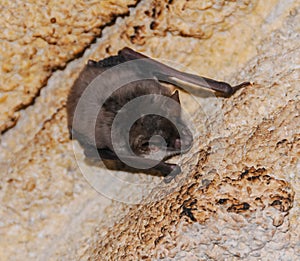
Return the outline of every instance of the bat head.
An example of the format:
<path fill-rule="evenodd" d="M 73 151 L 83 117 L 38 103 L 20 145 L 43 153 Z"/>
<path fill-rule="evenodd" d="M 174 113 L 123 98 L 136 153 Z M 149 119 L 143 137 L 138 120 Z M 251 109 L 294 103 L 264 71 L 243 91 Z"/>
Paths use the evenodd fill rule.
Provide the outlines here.
<path fill-rule="evenodd" d="M 181 109 L 178 91 L 176 91 L 166 100 L 153 102 L 164 112 L 161 114 L 152 114 L 142 115 L 131 127 L 129 135 L 129 140 L 130 146 L 133 152 L 138 155 L 162 155 L 159 153 L 164 153 L 164 158 L 189 150 L 193 140 L 192 133 L 186 125 L 181 116 Z"/>

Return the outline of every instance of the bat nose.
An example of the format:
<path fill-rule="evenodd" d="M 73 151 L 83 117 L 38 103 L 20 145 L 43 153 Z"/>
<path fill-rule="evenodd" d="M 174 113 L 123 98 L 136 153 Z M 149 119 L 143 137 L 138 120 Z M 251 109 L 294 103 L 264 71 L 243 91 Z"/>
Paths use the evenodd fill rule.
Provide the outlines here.
<path fill-rule="evenodd" d="M 180 139 L 176 139 L 175 142 L 174 146 L 176 150 L 177 149 L 180 150 L 181 148 L 181 140 Z"/>

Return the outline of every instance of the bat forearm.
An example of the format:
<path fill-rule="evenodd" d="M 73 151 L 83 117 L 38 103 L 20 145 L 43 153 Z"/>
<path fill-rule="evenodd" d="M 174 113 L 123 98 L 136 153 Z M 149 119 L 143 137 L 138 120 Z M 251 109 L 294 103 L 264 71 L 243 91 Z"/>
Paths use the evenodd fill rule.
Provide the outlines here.
<path fill-rule="evenodd" d="M 151 69 L 154 76 L 158 78 L 159 80 L 172 83 L 179 87 L 185 89 L 185 85 L 192 84 L 201 87 L 209 89 L 222 93 L 226 96 L 230 96 L 237 90 L 243 87 L 247 86 L 251 84 L 250 82 L 244 82 L 238 85 L 233 87 L 229 84 L 225 82 L 218 81 L 208 78 L 184 72 L 182 72 L 162 63 L 135 51 L 125 46 L 119 53 L 128 61 L 138 59 L 144 59 L 145 63 L 149 64 Z"/>

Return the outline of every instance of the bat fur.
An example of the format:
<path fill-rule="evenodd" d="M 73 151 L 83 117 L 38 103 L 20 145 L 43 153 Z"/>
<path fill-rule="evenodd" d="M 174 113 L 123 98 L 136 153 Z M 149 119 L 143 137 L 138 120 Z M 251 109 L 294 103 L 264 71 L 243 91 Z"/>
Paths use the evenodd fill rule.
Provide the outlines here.
<path fill-rule="evenodd" d="M 157 170 L 164 176 L 170 175 L 175 176 L 181 171 L 179 166 L 165 162 L 170 156 L 188 151 L 192 144 L 193 139 L 192 134 L 182 117 L 178 90 L 172 93 L 170 89 L 159 82 L 167 82 L 184 89 L 185 84 L 192 84 L 221 93 L 228 97 L 241 87 L 249 85 L 248 81 L 232 88 L 228 83 L 220 82 L 203 77 L 179 71 L 132 50 L 124 47 L 116 56 L 111 56 L 98 62 L 89 60 L 72 87 L 69 94 L 67 102 L 68 126 L 71 136 L 79 141 L 83 147 L 87 157 L 94 157 L 96 152 L 103 160 L 111 160 L 120 162 L 120 158 L 124 159 L 132 165 L 136 165 L 135 169 L 145 169 L 149 168 Z M 122 110 L 130 101 L 144 97 L 148 98 L 134 104 L 134 108 Z M 114 130 L 116 139 L 112 140 L 112 126 L 117 114 L 122 118 Z M 164 156 L 162 160 L 158 160 L 149 156 L 163 150 Z M 148 114 L 142 113 L 147 107 L 158 113 Z M 127 121 L 134 117 L 138 119 L 128 128 Z M 116 154 L 116 145 L 119 149 Z M 93 88 L 87 89 L 92 84 Z"/>

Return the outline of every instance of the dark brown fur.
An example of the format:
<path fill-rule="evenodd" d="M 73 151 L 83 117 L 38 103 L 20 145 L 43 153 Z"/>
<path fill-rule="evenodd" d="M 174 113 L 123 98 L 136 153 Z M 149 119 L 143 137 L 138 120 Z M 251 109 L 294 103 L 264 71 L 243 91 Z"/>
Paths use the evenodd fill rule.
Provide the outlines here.
<path fill-rule="evenodd" d="M 180 100 L 178 92 L 171 93 L 170 89 L 160 84 L 158 80 L 175 84 L 183 88 L 182 81 L 192 83 L 229 95 L 242 86 L 249 84 L 248 82 L 232 88 L 229 84 L 181 72 L 151 59 L 128 48 L 124 48 L 115 56 L 110 57 L 98 62 L 89 61 L 74 84 L 70 92 L 67 103 L 68 125 L 72 137 L 78 139 L 84 149 L 87 156 L 98 154 L 104 159 L 120 161 L 112 144 L 112 124 L 117 114 L 121 114 L 124 120 L 118 123 L 116 130 L 117 134 L 114 143 L 119 147 L 122 157 L 134 165 L 148 165 L 160 171 L 163 175 L 167 175 L 171 172 L 176 173 L 180 172 L 180 168 L 176 165 L 155 160 L 148 157 L 151 152 L 163 149 L 166 150 L 164 160 L 173 155 L 188 150 L 192 143 L 192 135 L 181 116 Z M 125 126 L 128 121 L 147 106 L 155 111 L 162 112 L 163 116 L 153 114 L 147 115 L 141 113 L 129 129 Z M 153 94 L 157 95 L 135 105 L 134 109 L 122 111 L 123 106 L 137 98 Z M 90 97 L 84 100 L 83 93 L 87 93 L 87 88 L 98 76 Z M 96 115 L 92 111 L 99 104 L 103 105 Z M 129 131 L 129 141 L 124 138 Z M 125 63 L 133 60 L 138 62 L 134 63 Z M 95 120 L 95 128 L 90 124 Z M 166 101 L 163 97 L 170 97 Z M 159 137 L 163 138 L 164 145 Z M 181 81 L 177 83 L 176 78 Z"/>

